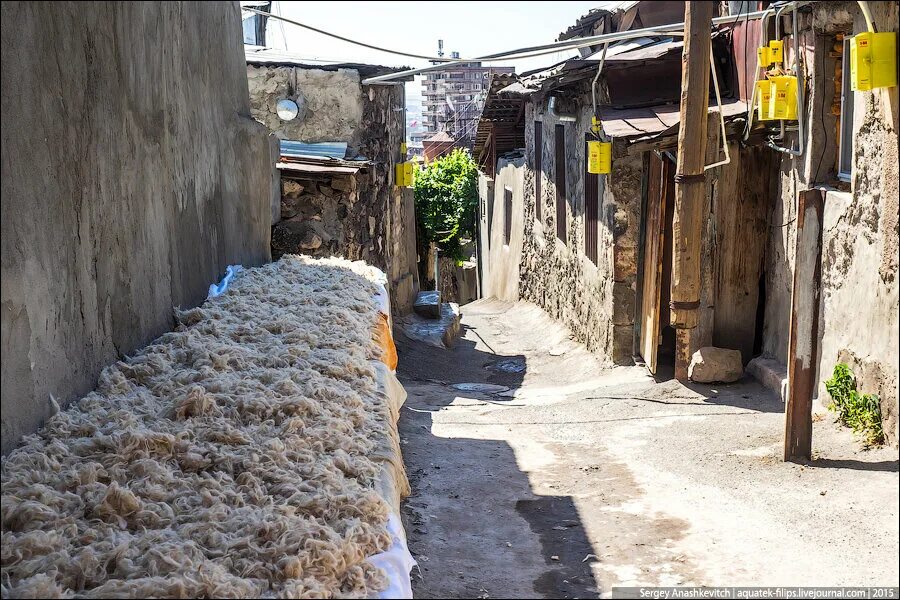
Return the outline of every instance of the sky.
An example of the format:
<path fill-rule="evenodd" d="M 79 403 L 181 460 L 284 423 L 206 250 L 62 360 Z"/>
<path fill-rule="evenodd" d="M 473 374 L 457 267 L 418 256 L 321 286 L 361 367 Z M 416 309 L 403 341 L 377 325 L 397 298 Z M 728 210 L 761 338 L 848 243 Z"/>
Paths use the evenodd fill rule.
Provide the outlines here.
<path fill-rule="evenodd" d="M 338 2 L 275 1 L 271 12 L 347 37 L 375 45 L 423 55 L 436 55 L 438 39 L 444 39 L 445 56 L 456 50 L 465 58 L 555 41 L 558 35 L 591 9 L 611 3 L 595 1 L 520 2 Z M 381 65 L 423 67 L 429 62 L 382 53 L 353 45 L 273 19 L 269 29 L 268 46 L 285 49 L 311 60 L 372 63 Z M 520 72 L 551 65 L 577 53 L 568 51 L 528 59 L 490 63 L 503 66 L 511 64 Z M 421 84 L 417 81 L 407 85 L 407 104 L 421 105 Z"/>

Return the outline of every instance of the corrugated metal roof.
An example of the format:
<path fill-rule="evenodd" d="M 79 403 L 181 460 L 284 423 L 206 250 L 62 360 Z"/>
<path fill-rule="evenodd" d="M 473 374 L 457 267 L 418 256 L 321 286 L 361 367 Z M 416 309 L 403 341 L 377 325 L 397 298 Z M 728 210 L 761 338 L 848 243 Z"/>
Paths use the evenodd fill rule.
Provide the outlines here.
<path fill-rule="evenodd" d="M 282 156 L 318 157 L 323 158 L 344 159 L 345 157 L 348 145 L 346 142 L 329 142 L 307 143 L 291 140 L 280 140 L 280 151 Z"/>

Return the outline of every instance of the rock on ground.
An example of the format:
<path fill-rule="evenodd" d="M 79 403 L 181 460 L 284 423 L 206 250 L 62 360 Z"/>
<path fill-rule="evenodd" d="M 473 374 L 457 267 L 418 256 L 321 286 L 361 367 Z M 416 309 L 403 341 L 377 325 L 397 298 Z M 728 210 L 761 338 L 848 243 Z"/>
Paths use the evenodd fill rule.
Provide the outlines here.
<path fill-rule="evenodd" d="M 739 380 L 743 375 L 742 357 L 740 351 L 709 346 L 698 349 L 692 357 L 688 372 L 690 380 L 699 383 L 715 383 L 719 382 L 730 383 Z"/>

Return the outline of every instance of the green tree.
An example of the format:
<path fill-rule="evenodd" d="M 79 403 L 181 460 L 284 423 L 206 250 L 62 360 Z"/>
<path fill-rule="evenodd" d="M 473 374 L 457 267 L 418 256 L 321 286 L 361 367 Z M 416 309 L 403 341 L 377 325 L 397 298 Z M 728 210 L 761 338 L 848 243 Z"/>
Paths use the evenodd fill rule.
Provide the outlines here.
<path fill-rule="evenodd" d="M 466 151 L 456 148 L 452 153 L 438 158 L 416 173 L 413 186 L 421 249 L 426 249 L 431 242 L 436 242 L 442 255 L 450 257 L 460 263 L 467 258 L 463 252 L 463 239 L 474 235 L 475 211 L 478 199 L 477 186 L 477 165 Z"/>

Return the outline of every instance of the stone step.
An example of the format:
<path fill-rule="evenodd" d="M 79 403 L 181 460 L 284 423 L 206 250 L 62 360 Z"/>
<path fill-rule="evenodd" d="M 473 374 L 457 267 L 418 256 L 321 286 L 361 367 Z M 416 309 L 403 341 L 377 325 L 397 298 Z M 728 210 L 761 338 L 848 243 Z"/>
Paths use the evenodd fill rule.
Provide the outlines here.
<path fill-rule="evenodd" d="M 406 337 L 435 346 L 448 348 L 452 347 L 461 334 L 461 313 L 458 303 L 443 303 L 439 305 L 440 319 L 425 318 L 416 313 L 405 316 L 398 324 L 401 331 Z"/>

